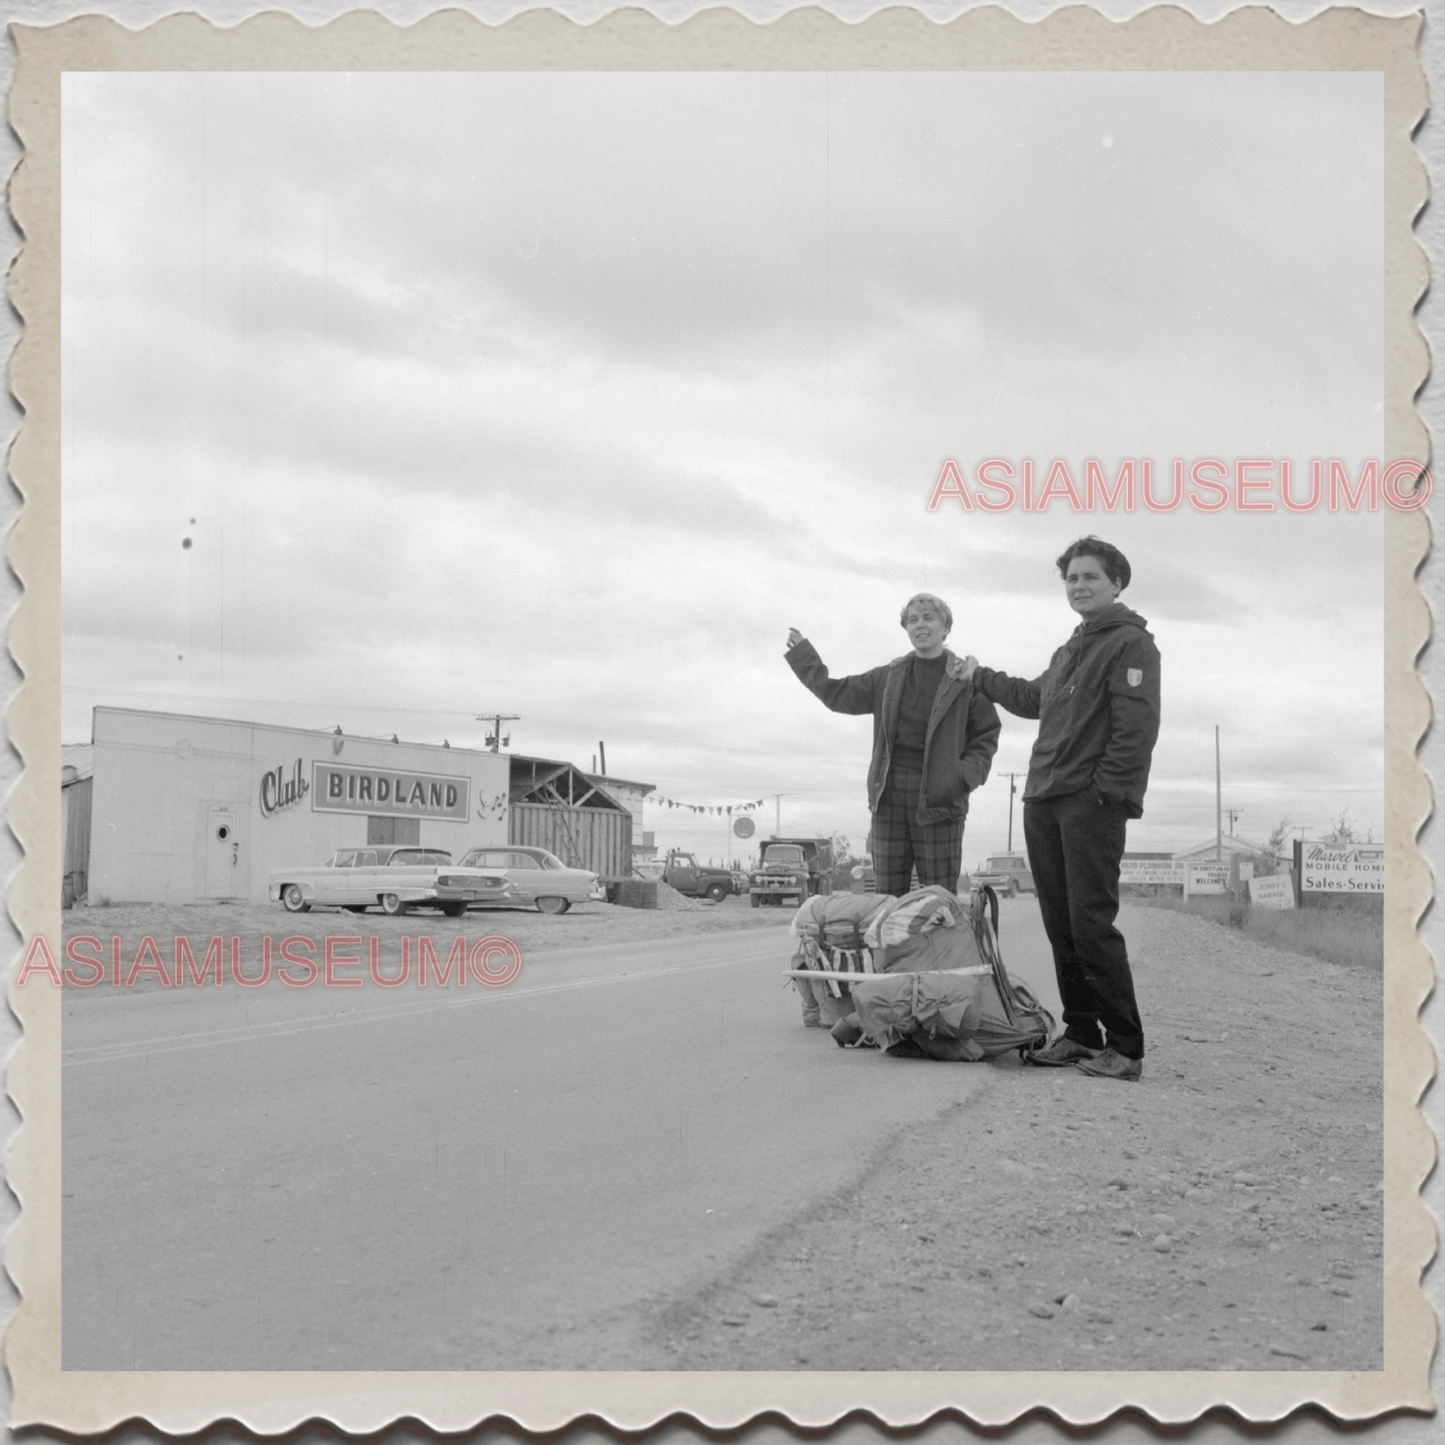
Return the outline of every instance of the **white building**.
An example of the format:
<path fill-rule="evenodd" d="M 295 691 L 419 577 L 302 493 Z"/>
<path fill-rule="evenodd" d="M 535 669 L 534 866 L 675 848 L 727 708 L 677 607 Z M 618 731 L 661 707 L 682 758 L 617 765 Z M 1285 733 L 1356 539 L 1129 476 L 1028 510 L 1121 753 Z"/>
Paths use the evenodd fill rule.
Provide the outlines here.
<path fill-rule="evenodd" d="M 434 745 L 407 743 L 263 724 L 97 706 L 93 715 L 88 848 L 80 835 L 67 839 L 67 855 L 83 860 L 77 892 L 91 903 L 151 902 L 186 903 L 212 898 L 265 902 L 270 871 L 294 863 L 323 864 L 337 848 L 371 843 L 417 843 L 445 849 L 456 859 L 470 847 L 508 843 L 511 760 L 504 754 Z M 68 827 L 82 823 L 78 810 Z"/>

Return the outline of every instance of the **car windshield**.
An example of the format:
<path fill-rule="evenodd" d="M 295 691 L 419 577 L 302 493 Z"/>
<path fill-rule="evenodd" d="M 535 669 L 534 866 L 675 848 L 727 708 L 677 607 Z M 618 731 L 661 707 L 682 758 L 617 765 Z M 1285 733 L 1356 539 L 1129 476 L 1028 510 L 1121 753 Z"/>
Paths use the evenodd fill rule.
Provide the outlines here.
<path fill-rule="evenodd" d="M 436 850 L 414 849 L 397 849 L 391 855 L 389 862 L 394 865 L 401 866 L 434 865 L 449 864 L 451 860 L 447 853 Z"/>
<path fill-rule="evenodd" d="M 772 847 L 767 850 L 765 860 L 767 864 L 787 866 L 801 866 L 803 862 L 802 849 L 791 845 L 790 847 Z"/>
<path fill-rule="evenodd" d="M 547 869 L 556 870 L 564 869 L 566 866 L 560 859 L 548 852 L 541 854 L 542 866 Z"/>
<path fill-rule="evenodd" d="M 1024 867 L 1022 858 L 1010 856 L 1002 856 L 989 859 L 987 867 L 992 871 L 1004 871 Z"/>

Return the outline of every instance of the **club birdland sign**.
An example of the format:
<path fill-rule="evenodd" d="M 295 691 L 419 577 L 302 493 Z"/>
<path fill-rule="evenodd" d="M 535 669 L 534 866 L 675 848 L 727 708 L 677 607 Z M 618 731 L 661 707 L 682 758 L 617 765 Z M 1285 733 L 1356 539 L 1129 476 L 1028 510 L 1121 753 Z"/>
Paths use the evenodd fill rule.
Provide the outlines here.
<path fill-rule="evenodd" d="M 465 821 L 468 816 L 470 778 L 391 769 L 380 769 L 318 761 L 312 764 L 312 807 L 314 811 L 397 815 Z"/>

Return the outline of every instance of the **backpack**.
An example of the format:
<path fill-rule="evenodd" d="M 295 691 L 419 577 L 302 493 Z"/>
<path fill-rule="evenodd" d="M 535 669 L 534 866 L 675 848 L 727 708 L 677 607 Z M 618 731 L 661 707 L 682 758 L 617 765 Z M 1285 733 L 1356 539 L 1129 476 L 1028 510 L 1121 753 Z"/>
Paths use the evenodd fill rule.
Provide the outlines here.
<path fill-rule="evenodd" d="M 809 899 L 792 923 L 800 945 L 794 960 L 796 972 L 860 973 L 858 978 L 808 980 L 826 1021 L 838 1023 L 847 1036 L 839 1042 L 869 1042 L 887 1049 L 907 1041 L 928 1057 L 952 1061 L 984 1059 L 1016 1048 L 1023 1052 L 1048 1042 L 1055 1020 L 1024 984 L 1009 978 L 997 940 L 998 902 L 990 888 L 974 893 L 965 902 L 934 885 L 896 899 L 868 894 Z M 860 934 L 862 948 L 842 947 Z M 856 1013 L 857 1029 L 849 1028 L 849 1013 Z"/>

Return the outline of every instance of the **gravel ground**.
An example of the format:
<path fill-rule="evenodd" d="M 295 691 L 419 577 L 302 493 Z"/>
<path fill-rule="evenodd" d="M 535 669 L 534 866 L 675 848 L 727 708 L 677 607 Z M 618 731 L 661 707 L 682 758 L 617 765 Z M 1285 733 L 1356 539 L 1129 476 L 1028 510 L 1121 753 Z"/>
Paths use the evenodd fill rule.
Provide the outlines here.
<path fill-rule="evenodd" d="M 1374 1370 L 1382 1367 L 1382 981 L 1379 974 L 1273 950 L 1201 919 L 1141 907 L 1123 910 L 1150 1049 L 1140 1085 L 1020 1066 L 1015 1056 L 975 1065 L 892 1059 L 870 1051 L 837 1051 L 827 1031 L 799 1028 L 793 1046 L 836 1054 L 838 1068 L 975 1068 L 987 1082 L 972 1103 L 897 1136 L 859 1166 L 854 1182 L 762 1241 L 744 1263 L 691 1298 L 656 1301 L 644 1323 L 648 1367 L 668 1369 L 1227 1370 Z M 440 953 L 457 934 L 507 933 L 530 959 L 551 950 L 733 929 L 782 929 L 791 913 L 730 900 L 651 912 L 589 902 L 562 916 L 498 909 L 455 921 L 430 913 L 396 919 L 321 909 L 289 916 L 273 905 L 75 908 L 65 915 L 65 935 L 122 936 L 127 960 L 145 932 L 169 961 L 173 935 L 187 934 L 198 956 L 211 935 L 240 936 L 246 970 L 254 969 L 263 934 L 378 936 L 389 966 L 403 934 L 430 933 Z M 847 1150 L 847 1128 L 820 1104 L 798 1127 L 832 1129 Z M 104 988 L 68 991 L 73 1005 L 109 996 Z M 149 974 L 136 987 L 163 986 Z"/>

